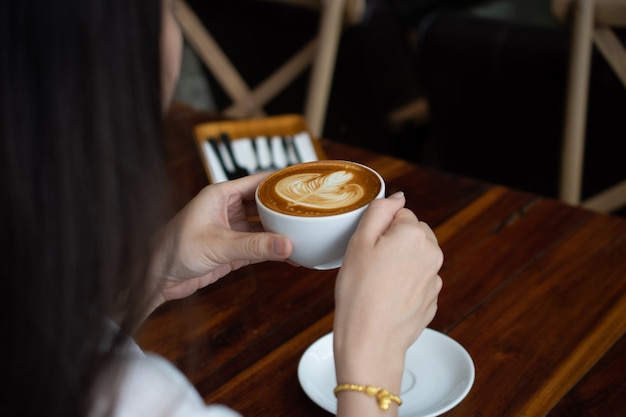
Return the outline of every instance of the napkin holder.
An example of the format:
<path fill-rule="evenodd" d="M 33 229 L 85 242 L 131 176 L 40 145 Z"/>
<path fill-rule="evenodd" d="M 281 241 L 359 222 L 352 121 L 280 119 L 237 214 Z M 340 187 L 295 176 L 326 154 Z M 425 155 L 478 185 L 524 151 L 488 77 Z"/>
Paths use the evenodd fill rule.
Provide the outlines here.
<path fill-rule="evenodd" d="M 294 163 L 281 159 L 280 148 L 275 142 L 280 138 L 288 137 L 293 138 L 293 143 L 300 158 L 300 162 L 327 159 L 319 141 L 313 135 L 301 116 L 294 114 L 271 116 L 261 118 L 217 121 L 206 122 L 195 126 L 193 130 L 194 138 L 210 183 L 217 183 L 227 180 L 224 170 L 208 142 L 209 137 L 219 139 L 224 132 L 230 137 L 235 159 L 238 164 L 250 167 L 255 166 L 257 155 L 253 154 L 252 145 L 249 141 L 264 137 L 274 138 L 272 142 L 274 153 L 278 153 L 279 167 Z"/>

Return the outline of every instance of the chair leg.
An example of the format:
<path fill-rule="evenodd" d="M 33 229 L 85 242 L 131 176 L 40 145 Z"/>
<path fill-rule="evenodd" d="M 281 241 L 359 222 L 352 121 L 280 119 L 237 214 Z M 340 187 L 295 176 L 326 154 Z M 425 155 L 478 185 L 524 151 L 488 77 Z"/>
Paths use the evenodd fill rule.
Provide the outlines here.
<path fill-rule="evenodd" d="M 175 12 L 185 35 L 204 63 L 212 72 L 234 103 L 224 112 L 230 116 L 264 116 L 262 106 L 297 76 L 313 60 L 312 69 L 305 106 L 304 115 L 310 130 L 317 137 L 321 136 L 331 87 L 338 47 L 343 25 L 346 6 L 346 0 L 323 0 L 321 4 L 321 17 L 317 40 L 309 43 L 298 53 L 259 86 L 253 90 L 249 88 L 236 69 L 184 0 L 177 0 Z M 353 19 L 361 12 L 363 2 L 353 1 L 356 6 L 352 6 Z M 319 3 L 319 1 L 298 1 L 292 3 L 305 6 Z"/>
<path fill-rule="evenodd" d="M 261 83 L 254 88 L 250 95 L 252 102 L 260 106 L 264 106 L 309 67 L 314 57 L 317 48 L 317 40 L 312 40 L 306 45 L 279 68 L 276 70 Z M 238 102 L 233 104 L 224 111 L 224 114 L 231 117 L 241 117 L 247 114 L 248 108 L 244 105 L 247 103 Z"/>
<path fill-rule="evenodd" d="M 247 114 L 259 116 L 264 115 L 262 107 L 250 99 L 251 91 L 237 70 L 204 26 L 197 16 L 184 0 L 177 0 L 175 4 L 174 12 L 186 38 L 197 53 L 205 65 L 210 69 L 229 96 L 234 103 L 242 103 L 245 108 Z"/>
<path fill-rule="evenodd" d="M 342 29 L 345 0 L 324 0 L 318 38 L 318 48 L 314 62 L 310 79 L 304 113 L 307 123 L 313 135 L 320 138 L 323 129 L 328 99 L 331 87 L 339 41 Z"/>
<path fill-rule="evenodd" d="M 626 89 L 626 49 L 613 30 L 607 27 L 608 28 L 596 28 L 594 32 L 594 42 L 597 47 L 622 83 Z"/>
<path fill-rule="evenodd" d="M 564 201 L 576 205 L 580 204 L 581 196 L 584 155 L 587 103 L 591 60 L 594 19 L 594 0 L 579 0 L 574 2 L 572 35 L 565 114 L 564 135 L 562 147 L 559 198 Z"/>
<path fill-rule="evenodd" d="M 626 179 L 610 187 L 582 202 L 581 206 L 595 211 L 608 213 L 626 207 Z"/>

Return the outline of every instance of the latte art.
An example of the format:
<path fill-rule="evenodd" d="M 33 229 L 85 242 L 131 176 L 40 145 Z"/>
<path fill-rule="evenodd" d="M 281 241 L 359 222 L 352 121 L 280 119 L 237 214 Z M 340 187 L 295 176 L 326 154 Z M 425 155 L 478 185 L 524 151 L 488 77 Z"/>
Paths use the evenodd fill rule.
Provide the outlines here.
<path fill-rule="evenodd" d="M 307 217 L 328 216 L 349 212 L 366 205 L 378 196 L 382 189 L 382 181 L 376 173 L 365 166 L 347 161 L 324 160 L 299 164 L 282 169 L 273 173 L 260 184 L 257 193 L 259 201 L 266 207 L 277 212 L 290 215 Z"/>
<path fill-rule="evenodd" d="M 276 193 L 286 201 L 293 205 L 299 205 L 316 209 L 336 209 L 357 203 L 363 198 L 365 191 L 360 184 L 350 182 L 354 176 L 350 173 L 345 171 L 339 171 L 327 174 L 311 173 L 307 173 L 297 174 L 283 179 L 278 182 L 275 187 Z"/>
<path fill-rule="evenodd" d="M 341 266 L 349 241 L 355 232 L 368 204 L 377 198 L 385 197 L 385 183 L 382 177 L 372 169 L 354 162 L 338 160 L 321 160 L 293 165 L 271 173 L 258 186 L 255 195 L 256 207 L 264 230 L 288 236 L 294 248 L 288 260 L 299 265 L 320 270 L 332 269 Z"/>

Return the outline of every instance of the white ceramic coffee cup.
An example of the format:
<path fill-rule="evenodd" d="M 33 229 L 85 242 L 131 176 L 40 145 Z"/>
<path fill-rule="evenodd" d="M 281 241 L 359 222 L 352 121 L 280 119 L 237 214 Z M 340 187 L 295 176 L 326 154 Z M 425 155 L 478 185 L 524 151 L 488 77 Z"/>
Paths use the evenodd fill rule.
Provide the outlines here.
<path fill-rule="evenodd" d="M 299 265 L 314 269 L 323 270 L 341 267 L 349 241 L 356 229 L 361 218 L 369 203 L 348 212 L 337 214 L 308 217 L 281 213 L 267 208 L 259 199 L 258 187 L 255 198 L 261 222 L 265 230 L 285 235 L 290 239 L 293 245 L 293 251 L 289 259 Z M 385 194 L 385 183 L 381 175 L 369 167 L 353 162 L 349 162 L 365 168 L 373 172 L 380 181 L 380 189 L 375 198 L 382 198 Z"/>

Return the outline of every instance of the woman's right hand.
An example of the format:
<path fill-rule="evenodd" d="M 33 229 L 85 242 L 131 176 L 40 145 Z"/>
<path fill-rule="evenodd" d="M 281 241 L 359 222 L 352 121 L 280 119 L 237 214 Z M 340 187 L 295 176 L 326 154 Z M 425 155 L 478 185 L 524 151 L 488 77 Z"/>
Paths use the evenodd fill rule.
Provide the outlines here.
<path fill-rule="evenodd" d="M 443 261 L 443 255 L 433 231 L 427 224 L 418 220 L 412 212 L 404 207 L 405 199 L 403 193 L 397 193 L 388 198 L 375 200 L 371 203 L 350 243 L 341 269 L 338 275 L 335 292 L 336 304 L 334 323 L 334 350 L 338 383 L 347 383 L 379 386 L 399 395 L 406 351 L 436 315 L 438 295 L 442 287 L 442 281 L 438 274 Z M 357 392 L 342 392 L 339 396 L 338 415 L 376 415 L 381 411 L 373 398 Z"/>

